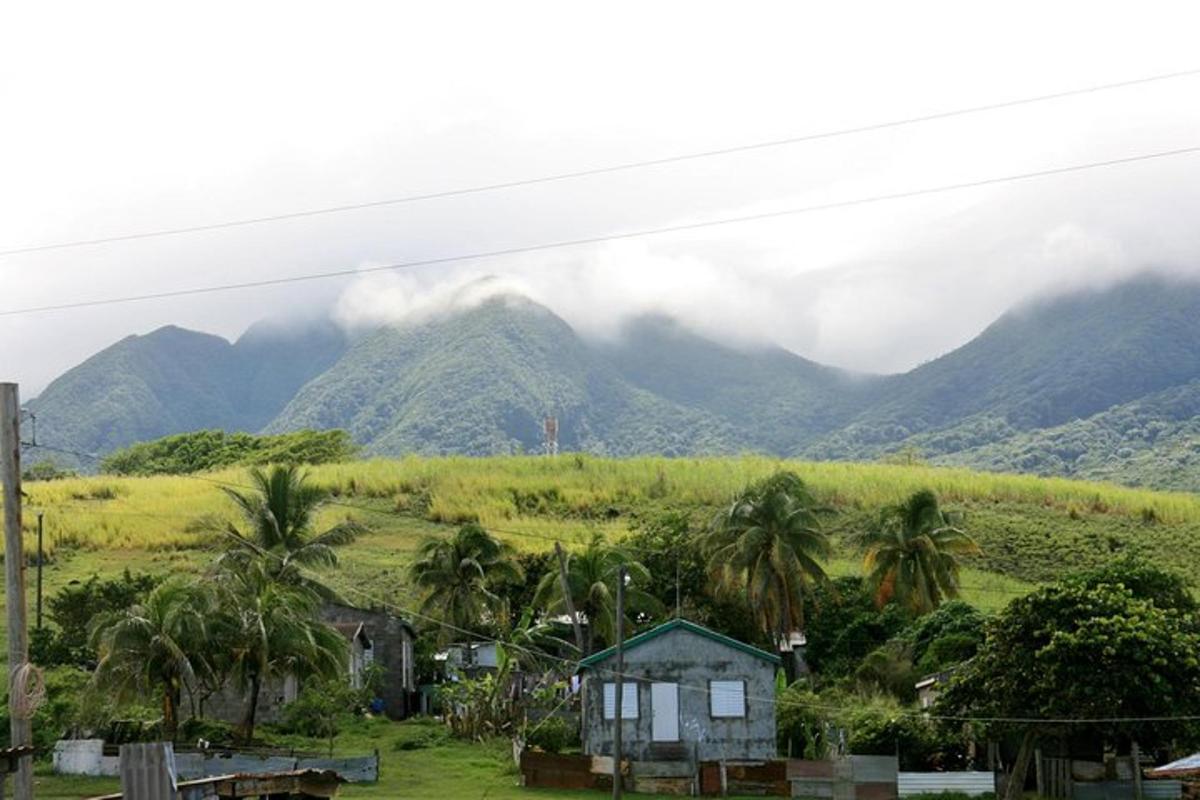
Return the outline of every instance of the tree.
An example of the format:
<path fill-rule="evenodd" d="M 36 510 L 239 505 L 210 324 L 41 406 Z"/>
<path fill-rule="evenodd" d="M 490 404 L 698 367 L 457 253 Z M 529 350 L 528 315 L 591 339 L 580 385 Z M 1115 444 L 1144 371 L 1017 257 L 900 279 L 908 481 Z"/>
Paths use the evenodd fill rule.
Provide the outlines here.
<path fill-rule="evenodd" d="M 161 699 L 164 737 L 173 740 L 178 724 L 178 711 L 183 690 L 193 684 L 195 676 L 195 654 L 209 645 L 207 628 L 209 603 L 202 586 L 173 579 L 159 585 L 141 602 L 121 611 L 106 613 L 97 618 L 92 631 L 92 642 L 99 656 L 94 678 L 96 684 L 123 699 L 157 692 Z"/>
<path fill-rule="evenodd" d="M 1200 740 L 1196 722 L 1184 718 L 1200 714 L 1200 634 L 1196 634 L 1192 617 L 1138 598 L 1120 582 L 1089 586 L 1080 581 L 1068 581 L 1012 601 L 988 628 L 987 637 L 975 657 L 961 665 L 938 701 L 936 714 L 1013 720 L 989 724 L 991 734 L 1021 733 L 1022 743 L 1006 796 L 1020 797 L 1033 748 L 1039 737 L 1084 734 L 1094 740 L 1136 740 L 1140 745 L 1159 746 L 1175 740 L 1182 745 Z"/>
<path fill-rule="evenodd" d="M 583 550 L 571 550 L 566 555 L 567 583 L 575 610 L 586 623 L 584 641 L 585 655 L 595 652 L 597 638 L 610 644 L 615 642 L 615 614 L 617 581 L 620 567 L 625 566 L 628 577 L 625 593 L 626 630 L 632 630 L 641 614 L 658 613 L 663 606 L 645 588 L 650 584 L 650 571 L 621 547 L 606 541 L 601 534 L 595 533 Z M 544 575 L 535 596 L 535 605 L 552 614 L 566 614 L 567 610 L 560 572 L 553 569 Z"/>
<path fill-rule="evenodd" d="M 656 579 L 645 587 L 666 610 L 674 609 L 678 600 L 681 616 L 735 638 L 745 638 L 756 626 L 755 618 L 743 594 L 713 591 L 709 566 L 699 543 L 699 535 L 687 514 L 675 510 L 634 521 L 635 529 L 621 544 L 630 552 L 638 554 L 638 559 Z"/>
<path fill-rule="evenodd" d="M 460 632 L 477 630 L 486 625 L 502 624 L 507 610 L 497 590 L 499 585 L 519 582 L 523 575 L 514 559 L 511 546 L 498 540 L 477 524 L 463 525 L 451 538 L 429 537 L 419 546 L 416 559 L 409 569 L 410 579 L 426 594 L 421 607 L 422 612 L 453 627 L 442 627 L 437 638 L 443 644 L 455 636 L 454 627 Z"/>
<path fill-rule="evenodd" d="M 744 591 L 748 604 L 755 610 L 759 627 L 768 639 L 776 642 L 793 631 L 802 630 L 804 623 L 804 589 L 812 583 L 826 581 L 826 575 L 818 560 L 829 557 L 830 543 L 820 528 L 817 503 L 802 480 L 793 472 L 781 471 L 747 487 L 733 499 L 732 503 L 715 517 L 702 545 L 713 575 L 721 587 L 734 591 Z"/>
<path fill-rule="evenodd" d="M 254 560 L 261 561 L 263 570 L 274 580 L 308 589 L 327 599 L 337 599 L 333 591 L 304 572 L 305 567 L 337 566 L 336 547 L 350 543 L 363 528 L 357 523 L 346 520 L 319 534 L 313 531 L 316 513 L 330 498 L 327 491 L 308 482 L 305 472 L 294 465 L 278 465 L 266 470 L 256 467 L 248 471 L 254 490 L 248 493 L 228 488 L 224 490 L 241 512 L 247 525 L 245 533 L 231 524 L 225 531 L 231 541 L 218 566 L 230 566 L 235 571 Z"/>
<path fill-rule="evenodd" d="M 211 646 L 227 648 L 231 658 L 231 674 L 239 688 L 247 693 L 247 705 L 241 728 L 241 737 L 246 742 L 252 742 L 261 688 L 270 680 L 283 680 L 291 676 L 302 681 L 307 678 L 326 679 L 344 675 L 347 662 L 347 643 L 338 632 L 317 619 L 322 597 L 311 588 L 279 582 L 260 562 L 252 562 L 235 571 L 223 570 L 216 575 L 219 611 Z"/>
<path fill-rule="evenodd" d="M 876 529 L 862 536 L 865 548 L 864 569 L 878 605 L 882 606 L 894 599 L 903 607 L 916 614 L 927 613 L 938 607 L 944 599 L 957 597 L 959 593 L 959 555 L 979 553 L 978 545 L 939 508 L 936 496 L 930 490 L 920 490 L 903 502 L 882 510 Z"/>
<path fill-rule="evenodd" d="M 930 674 L 966 660 L 975 654 L 984 639 L 987 617 L 972 606 L 960 600 L 953 600 L 942 604 L 936 611 L 919 618 L 903 631 L 900 637 L 911 645 L 913 662 L 922 674 Z"/>
<path fill-rule="evenodd" d="M 96 574 L 84 581 L 73 581 L 47 599 L 47 616 L 54 626 L 31 630 L 30 644 L 32 661 L 42 666 L 73 665 L 92 670 L 96 664 L 96 653 L 90 640 L 94 620 L 107 613 L 122 611 L 140 603 L 159 581 L 156 577 L 143 574 L 133 575 L 127 568 L 120 578 L 101 580 Z"/>

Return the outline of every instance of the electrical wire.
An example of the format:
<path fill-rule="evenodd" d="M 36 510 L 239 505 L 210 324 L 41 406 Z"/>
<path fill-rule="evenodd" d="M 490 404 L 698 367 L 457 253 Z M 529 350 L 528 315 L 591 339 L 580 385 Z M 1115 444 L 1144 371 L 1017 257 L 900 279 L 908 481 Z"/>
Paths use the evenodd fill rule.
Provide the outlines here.
<path fill-rule="evenodd" d="M 509 189 L 679 163 L 879 131 L 1090 94 L 1199 75 L 1200 69 L 1189 69 L 1122 81 L 1102 84 L 879 122 L 733 146 L 562 172 L 527 178 L 403 196 L 394 198 L 316 208 L 212 223 L 69 241 L 26 246 L 0 250 L 0 257 L 13 255 L 202 232 L 426 201 Z"/>
<path fill-rule="evenodd" d="M 744 215 L 548 242 L 387 264 L 371 267 L 351 268 L 241 282 L 210 285 L 140 294 L 7 309 L 0 310 L 0 317 L 42 313 L 208 294 L 412 269 L 454 263 L 538 252 L 781 218 L 809 213 L 860 206 L 1048 177 L 1200 153 L 1198 145 L 980 179 Z"/>

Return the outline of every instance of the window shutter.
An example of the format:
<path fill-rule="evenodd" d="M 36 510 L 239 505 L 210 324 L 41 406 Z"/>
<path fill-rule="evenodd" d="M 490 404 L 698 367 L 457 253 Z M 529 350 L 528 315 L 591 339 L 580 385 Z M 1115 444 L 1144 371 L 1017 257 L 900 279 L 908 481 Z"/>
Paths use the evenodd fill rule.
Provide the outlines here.
<path fill-rule="evenodd" d="M 636 682 L 627 682 L 623 684 L 622 697 L 622 719 L 638 719 L 638 699 Z M 605 721 L 615 719 L 615 683 L 603 683 L 603 713 Z"/>
<path fill-rule="evenodd" d="M 710 713 L 713 718 L 741 718 L 746 716 L 745 699 L 745 686 L 744 681 L 710 681 Z"/>

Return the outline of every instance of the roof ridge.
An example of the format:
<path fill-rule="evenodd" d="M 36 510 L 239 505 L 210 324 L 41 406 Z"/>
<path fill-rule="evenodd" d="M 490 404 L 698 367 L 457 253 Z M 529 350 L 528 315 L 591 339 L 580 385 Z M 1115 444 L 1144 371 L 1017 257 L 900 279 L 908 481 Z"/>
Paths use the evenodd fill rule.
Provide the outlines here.
<path fill-rule="evenodd" d="M 698 635 L 740 651 L 775 664 L 781 664 L 781 657 L 686 619 L 677 617 L 625 640 L 622 649 L 627 652 L 651 640 L 674 630 L 682 628 Z M 616 647 L 611 646 L 580 660 L 579 670 L 585 669 L 615 655 Z"/>

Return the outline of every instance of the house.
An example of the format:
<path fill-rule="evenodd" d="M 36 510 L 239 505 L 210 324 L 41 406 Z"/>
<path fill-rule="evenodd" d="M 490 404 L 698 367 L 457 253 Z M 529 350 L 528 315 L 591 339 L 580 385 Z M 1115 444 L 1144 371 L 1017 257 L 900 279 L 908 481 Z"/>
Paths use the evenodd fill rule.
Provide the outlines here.
<path fill-rule="evenodd" d="M 465 678 L 474 678 L 489 672 L 495 672 L 499 664 L 499 658 L 496 642 L 488 641 L 451 643 L 444 652 L 436 655 L 435 659 L 442 662 L 445 677 L 449 680 L 459 680 Z"/>
<path fill-rule="evenodd" d="M 379 697 L 382 712 L 393 719 L 402 719 L 417 711 L 413 642 L 416 634 L 409 623 L 384 611 L 358 608 L 330 603 L 321 610 L 321 619 L 347 638 L 349 653 L 346 664 L 348 681 L 353 688 L 362 688 L 367 667 L 374 664 L 382 670 Z M 281 721 L 283 707 L 295 699 L 303 687 L 294 675 L 264 681 L 259 693 L 256 718 L 261 723 L 275 723 Z M 247 693 L 230 683 L 211 695 L 203 698 L 203 715 L 233 723 L 242 722 L 248 703 Z M 185 693 L 184 709 L 191 704 Z"/>
<path fill-rule="evenodd" d="M 628 639 L 623 646 L 622 756 L 632 761 L 728 761 L 769 759 L 776 757 L 775 676 L 781 662 L 780 657 L 679 618 Z M 582 678 L 583 752 L 593 756 L 612 756 L 615 714 L 615 648 L 608 648 L 582 660 L 579 669 Z"/>
<path fill-rule="evenodd" d="M 933 706 L 952 674 L 952 669 L 926 676 L 917 681 L 914 686 L 916 691 L 920 708 L 927 710 Z"/>
<path fill-rule="evenodd" d="M 361 656 L 364 668 L 369 662 L 381 668 L 381 682 L 380 695 L 383 711 L 389 718 L 402 719 L 417 711 L 414 653 L 415 631 L 409 622 L 383 610 L 359 608 L 331 603 L 322 608 L 321 616 L 324 621 L 335 626 L 359 626 L 363 642 L 369 643 L 369 658 L 364 647 Z"/>

